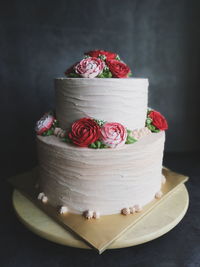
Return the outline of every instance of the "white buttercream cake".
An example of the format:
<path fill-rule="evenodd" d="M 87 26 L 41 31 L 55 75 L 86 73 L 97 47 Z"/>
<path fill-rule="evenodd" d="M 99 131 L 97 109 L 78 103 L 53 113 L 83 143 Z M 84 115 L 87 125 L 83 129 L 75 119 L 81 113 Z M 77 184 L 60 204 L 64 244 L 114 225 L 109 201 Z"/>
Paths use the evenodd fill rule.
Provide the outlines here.
<path fill-rule="evenodd" d="M 167 129 L 167 123 L 162 115 L 158 112 L 147 108 L 148 88 L 148 79 L 129 78 L 130 70 L 127 66 L 120 65 L 125 63 L 120 61 L 119 57 L 110 60 L 109 56 L 117 55 L 99 49 L 97 54 L 89 54 L 81 61 L 65 72 L 69 78 L 59 78 L 55 80 L 55 96 L 56 110 L 55 114 L 46 113 L 36 125 L 38 154 L 40 175 L 39 179 L 40 197 L 44 204 L 48 201 L 52 205 L 59 208 L 60 213 L 70 212 L 84 215 L 88 218 L 99 218 L 100 215 L 104 215 L 121 213 L 125 215 L 141 211 L 143 206 L 162 195 L 160 190 L 163 181 L 162 170 L 162 165 L 165 136 L 164 130 Z"/>

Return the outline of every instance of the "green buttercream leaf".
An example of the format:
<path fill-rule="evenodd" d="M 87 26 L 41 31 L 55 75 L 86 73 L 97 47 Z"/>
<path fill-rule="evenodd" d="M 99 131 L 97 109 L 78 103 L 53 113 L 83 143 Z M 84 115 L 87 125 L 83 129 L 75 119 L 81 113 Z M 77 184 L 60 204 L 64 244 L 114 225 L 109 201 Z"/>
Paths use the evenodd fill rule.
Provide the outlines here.
<path fill-rule="evenodd" d="M 55 119 L 53 123 L 52 128 L 55 129 L 56 127 L 60 127 L 59 126 L 58 120 Z"/>
<path fill-rule="evenodd" d="M 155 126 L 151 124 L 148 124 L 147 126 L 150 131 L 154 131 L 155 130 Z"/>
<path fill-rule="evenodd" d="M 96 147 L 95 143 L 93 143 L 88 146 L 91 148 L 96 149 Z"/>
<path fill-rule="evenodd" d="M 127 130 L 127 138 L 125 144 L 132 144 L 136 142 L 137 140 L 132 137 L 131 135 L 132 131 L 128 129 Z"/>
<path fill-rule="evenodd" d="M 118 54 L 115 59 L 120 61 L 120 58 Z"/>
<path fill-rule="evenodd" d="M 99 140 L 98 140 L 93 143 L 89 145 L 89 147 L 94 149 L 98 149 L 109 148 Z"/>
<path fill-rule="evenodd" d="M 80 76 L 76 73 L 73 72 L 73 73 L 68 74 L 68 77 L 75 78 L 80 78 Z"/>
<path fill-rule="evenodd" d="M 102 143 L 100 148 L 102 149 L 103 148 L 109 148 L 104 144 Z"/>
<path fill-rule="evenodd" d="M 94 119 L 95 122 L 101 127 L 107 122 L 103 120 Z"/>
<path fill-rule="evenodd" d="M 150 125 L 152 123 L 152 119 L 147 117 L 146 121 L 146 125 Z"/>
<path fill-rule="evenodd" d="M 136 142 L 137 140 L 130 136 L 128 136 L 126 141 L 125 144 L 132 144 Z"/>
<path fill-rule="evenodd" d="M 42 133 L 42 136 L 48 136 L 53 135 L 54 131 L 54 128 L 50 128 L 50 129 Z"/>
<path fill-rule="evenodd" d="M 153 109 L 149 107 L 148 106 L 147 113 L 147 117 L 149 115 L 152 110 L 153 112 Z"/>
<path fill-rule="evenodd" d="M 127 134 L 130 135 L 132 131 L 128 129 L 127 130 Z"/>
<path fill-rule="evenodd" d="M 158 133 L 159 132 L 161 131 L 158 129 L 157 128 L 154 132 Z"/>
<path fill-rule="evenodd" d="M 132 75 L 132 73 L 130 71 L 128 74 L 128 77 L 131 77 Z"/>
<path fill-rule="evenodd" d="M 104 55 L 99 55 L 98 57 L 103 60 L 106 60 L 106 56 Z"/>
<path fill-rule="evenodd" d="M 96 141 L 96 145 L 98 149 L 99 148 L 101 147 L 101 142 L 100 141 Z"/>
<path fill-rule="evenodd" d="M 112 74 L 109 70 L 108 74 L 108 78 L 112 78 Z"/>
<path fill-rule="evenodd" d="M 50 129 L 47 131 L 46 132 L 47 137 L 48 136 L 53 135 L 54 131 L 52 128 Z"/>
<path fill-rule="evenodd" d="M 70 141 L 69 137 L 67 136 L 66 136 L 61 140 L 64 142 L 69 143 Z"/>
<path fill-rule="evenodd" d="M 161 131 L 153 125 L 152 124 L 148 124 L 147 126 L 150 131 L 153 132 L 157 133 Z"/>
<path fill-rule="evenodd" d="M 96 77 L 100 78 L 112 78 L 112 73 L 110 72 L 108 67 L 105 67 L 102 73 Z"/>

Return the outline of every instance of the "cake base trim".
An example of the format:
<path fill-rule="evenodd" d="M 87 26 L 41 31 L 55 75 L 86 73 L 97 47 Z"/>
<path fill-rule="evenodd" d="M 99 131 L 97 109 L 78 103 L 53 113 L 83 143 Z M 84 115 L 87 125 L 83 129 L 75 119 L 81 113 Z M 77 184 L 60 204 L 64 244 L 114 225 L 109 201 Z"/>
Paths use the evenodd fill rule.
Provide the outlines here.
<path fill-rule="evenodd" d="M 17 176 L 10 179 L 10 183 L 24 194 L 37 206 L 57 222 L 67 229 L 71 228 L 70 229 L 82 239 L 86 241 L 90 245 L 101 253 L 114 241 L 127 230 L 140 220 L 144 216 L 149 213 L 152 209 L 164 201 L 184 183 L 188 180 L 188 177 L 173 172 L 165 168 L 164 167 L 163 173 L 166 178 L 166 183 L 162 186 L 163 196 L 160 200 L 154 200 L 150 203 L 145 206 L 142 212 L 136 213 L 132 216 L 122 216 L 121 214 L 111 215 L 102 216 L 99 220 L 87 220 L 82 216 L 75 214 L 68 213 L 62 215 L 58 213 L 57 209 L 52 207 L 49 202 L 44 205 L 40 200 L 37 200 L 37 196 L 39 192 L 34 186 L 36 184 L 38 176 L 37 169 Z M 113 219 L 115 222 L 115 227 L 113 227 Z"/>
<path fill-rule="evenodd" d="M 181 185 L 179 189 L 171 196 L 154 209 L 148 215 L 148 221 L 145 217 L 129 230 L 122 235 L 119 239 L 117 239 L 106 248 L 108 249 L 116 249 L 134 246 L 145 243 L 155 239 L 165 234 L 174 228 L 183 218 L 188 209 L 189 199 L 187 190 L 185 186 Z M 41 237 L 58 244 L 76 248 L 87 249 L 91 249 L 91 247 L 85 242 L 70 233 L 72 232 L 63 228 L 38 208 L 22 194 L 18 190 L 14 190 L 13 197 L 13 205 L 18 217 L 22 224 L 34 233 Z M 155 216 L 159 214 L 156 226 L 155 225 Z M 174 203 L 179 203 L 175 207 Z M 170 209 L 173 205 L 174 209 Z"/>

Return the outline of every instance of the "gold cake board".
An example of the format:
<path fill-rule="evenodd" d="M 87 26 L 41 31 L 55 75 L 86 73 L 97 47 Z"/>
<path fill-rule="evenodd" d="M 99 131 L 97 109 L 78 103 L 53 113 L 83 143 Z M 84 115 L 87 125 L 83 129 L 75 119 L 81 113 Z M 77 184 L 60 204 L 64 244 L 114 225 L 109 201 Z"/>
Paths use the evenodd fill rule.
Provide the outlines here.
<path fill-rule="evenodd" d="M 184 216 L 187 210 L 189 202 L 188 192 L 185 185 L 181 185 L 169 198 L 160 205 L 156 206 L 152 211 L 142 218 L 139 222 L 110 245 L 107 249 L 112 249 L 121 248 L 138 245 L 150 241 L 163 235 L 176 226 Z M 66 230 L 47 215 L 32 202 L 16 189 L 13 194 L 13 202 L 14 208 L 21 222 L 29 229 L 36 234 L 46 239 L 59 244 L 79 248 L 90 249 L 90 247 L 83 241 L 77 238 L 77 236 Z"/>
<path fill-rule="evenodd" d="M 35 172 L 30 172 L 10 179 L 11 183 L 21 191 L 15 190 L 13 194 L 13 204 L 16 212 L 20 220 L 32 231 L 40 236 L 57 243 L 74 247 L 83 248 L 91 248 L 82 239 L 97 242 L 94 247 L 101 253 L 106 249 L 120 248 L 125 247 L 132 246 L 147 242 L 156 238 L 166 233 L 178 224 L 186 212 L 188 207 L 189 199 L 187 189 L 183 183 L 187 181 L 188 177 L 175 173 L 167 169 L 162 169 L 167 181 L 163 188 L 164 192 L 164 197 L 160 200 L 154 201 L 145 207 L 144 211 L 140 213 L 128 216 L 118 215 L 113 215 L 103 216 L 98 220 L 84 220 L 83 216 L 70 214 L 63 218 L 59 218 L 49 204 L 45 207 L 40 204 L 32 195 L 34 191 L 32 183 L 35 179 L 33 173 Z M 52 215 L 54 219 L 51 219 Z M 50 218 L 47 214 L 51 216 Z"/>

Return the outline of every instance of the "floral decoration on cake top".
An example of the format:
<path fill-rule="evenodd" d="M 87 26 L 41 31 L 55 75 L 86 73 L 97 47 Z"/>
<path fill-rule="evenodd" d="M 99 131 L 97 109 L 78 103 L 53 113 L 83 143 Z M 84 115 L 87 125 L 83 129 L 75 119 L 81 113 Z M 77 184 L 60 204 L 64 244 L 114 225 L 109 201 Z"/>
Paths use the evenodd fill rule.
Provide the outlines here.
<path fill-rule="evenodd" d="M 60 128 L 58 122 L 52 112 L 47 113 L 36 123 L 35 130 L 37 135 L 47 136 L 50 135 L 55 135 L 58 137 L 62 138 L 62 141 L 73 144 L 80 147 L 87 147 L 95 149 L 110 148 L 114 148 L 123 146 L 125 144 L 132 144 L 151 133 L 155 133 L 169 129 L 166 119 L 162 114 L 157 111 L 150 109 L 148 109 L 147 113 L 146 124 L 144 128 L 130 130 L 120 123 L 116 122 L 109 122 L 88 117 L 85 117 L 75 121 L 71 126 L 70 130 L 66 131 Z"/>
<path fill-rule="evenodd" d="M 121 60 L 118 54 L 112 52 L 101 50 L 93 50 L 95 51 L 91 51 L 84 53 L 85 57 L 79 62 L 76 63 L 69 68 L 65 71 L 65 75 L 68 77 L 77 78 L 127 78 L 131 76 L 131 71 L 129 67 Z"/>

